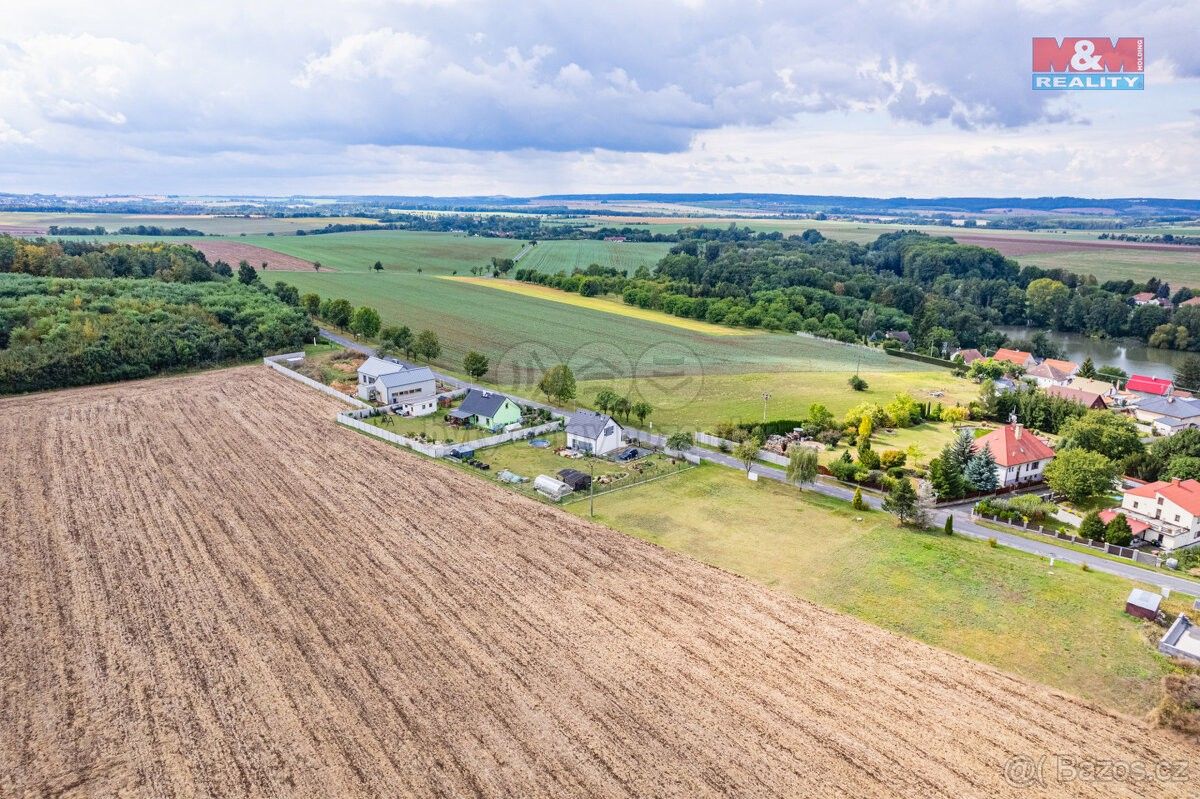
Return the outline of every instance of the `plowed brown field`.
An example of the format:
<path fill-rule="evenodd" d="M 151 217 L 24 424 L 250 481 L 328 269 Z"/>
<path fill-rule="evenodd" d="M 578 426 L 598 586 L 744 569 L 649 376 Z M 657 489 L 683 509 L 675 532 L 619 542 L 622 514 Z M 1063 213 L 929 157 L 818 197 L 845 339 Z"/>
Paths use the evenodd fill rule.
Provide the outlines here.
<path fill-rule="evenodd" d="M 1005 761 L 1056 753 L 1150 761 L 1196 755 L 1181 740 L 1034 685 L 783 595 L 581 520 L 335 426 L 333 401 L 257 366 L 227 371 L 1 400 L 0 433 L 6 448 L 0 502 L 0 796 L 660 796 L 929 797 L 1186 796 L 1194 783 L 1056 782 L 1024 790 L 1005 783 Z"/>
<path fill-rule="evenodd" d="M 261 264 L 267 262 L 269 271 L 314 271 L 313 263 L 298 257 L 258 246 L 225 239 L 189 239 L 187 243 L 204 253 L 210 264 L 222 259 L 236 269 L 241 260 L 245 260 L 257 269 L 261 269 Z M 321 271 L 338 271 L 323 266 Z"/>

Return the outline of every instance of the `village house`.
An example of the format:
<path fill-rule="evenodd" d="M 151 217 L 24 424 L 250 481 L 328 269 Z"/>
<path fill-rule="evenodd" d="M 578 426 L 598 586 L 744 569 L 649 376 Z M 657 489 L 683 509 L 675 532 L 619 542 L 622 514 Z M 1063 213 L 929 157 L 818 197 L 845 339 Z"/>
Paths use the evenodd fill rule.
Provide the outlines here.
<path fill-rule="evenodd" d="M 992 360 L 1010 363 L 1025 369 L 1028 369 L 1036 365 L 1037 360 L 1033 354 L 1029 352 L 1004 348 L 999 348 L 992 357 Z"/>
<path fill-rule="evenodd" d="M 970 365 L 973 361 L 982 359 L 984 357 L 978 349 L 972 348 L 966 349 L 959 349 L 952 353 L 950 360 L 961 359 L 965 365 Z"/>
<path fill-rule="evenodd" d="M 459 406 L 447 414 L 450 421 L 460 424 L 467 424 L 493 431 L 499 430 L 511 424 L 519 422 L 522 414 L 520 407 L 508 397 L 499 393 L 474 389 L 470 389 Z"/>
<path fill-rule="evenodd" d="M 1026 372 L 1026 377 L 1033 379 L 1040 388 L 1055 387 L 1064 387 L 1070 383 L 1072 375 L 1060 369 L 1047 360 L 1030 368 Z"/>
<path fill-rule="evenodd" d="M 1117 388 L 1110 382 L 1099 379 L 1093 379 L 1076 376 L 1071 380 L 1070 387 L 1074 389 L 1096 394 L 1104 398 L 1106 403 L 1111 399 L 1117 397 Z"/>
<path fill-rule="evenodd" d="M 1188 307 L 1200 305 L 1200 296 L 1196 296 L 1188 299 L 1180 303 L 1180 307 Z"/>
<path fill-rule="evenodd" d="M 607 415 L 588 410 L 581 409 L 573 413 L 566 425 L 567 448 L 602 456 L 622 446 L 623 442 L 623 427 Z"/>
<path fill-rule="evenodd" d="M 1200 399 L 1173 396 L 1157 397 L 1144 397 L 1133 409 L 1133 415 L 1138 421 L 1149 425 L 1156 434 L 1169 436 L 1181 430 L 1200 427 Z"/>
<path fill-rule="evenodd" d="M 1135 294 L 1131 298 L 1135 306 L 1152 305 L 1159 305 L 1161 301 L 1154 292 L 1140 292 Z"/>
<path fill-rule="evenodd" d="M 1167 396 L 1171 394 L 1174 388 L 1171 380 L 1135 374 L 1129 377 L 1125 386 L 1126 391 L 1146 396 Z"/>
<path fill-rule="evenodd" d="M 1099 394 L 1072 386 L 1051 386 L 1044 388 L 1044 392 L 1048 395 L 1078 403 L 1091 410 L 1104 410 L 1108 408 L 1104 398 Z"/>
<path fill-rule="evenodd" d="M 1010 424 L 992 431 L 975 441 L 977 449 L 989 447 L 997 463 L 996 472 L 1000 488 L 1042 482 L 1045 468 L 1055 456 L 1054 450 L 1035 435 L 1027 430 L 1020 424 Z"/>
<path fill-rule="evenodd" d="M 1136 535 L 1151 544 L 1156 544 L 1167 551 L 1193 545 L 1200 541 L 1200 482 L 1193 479 L 1184 480 L 1174 479 L 1167 481 L 1158 481 L 1123 490 L 1119 512 L 1124 513 Z M 1134 521 L 1142 523 L 1135 527 Z"/>
<path fill-rule="evenodd" d="M 396 411 L 407 415 L 420 416 L 435 412 L 437 405 L 436 379 L 428 367 L 409 368 L 401 364 L 371 356 L 357 369 L 358 379 L 357 393 L 360 399 L 377 402 L 387 406 L 397 406 Z"/>
<path fill-rule="evenodd" d="M 910 345 L 912 341 L 911 334 L 906 331 L 900 330 L 894 330 L 885 332 L 885 338 L 888 339 L 897 341 L 906 346 Z"/>

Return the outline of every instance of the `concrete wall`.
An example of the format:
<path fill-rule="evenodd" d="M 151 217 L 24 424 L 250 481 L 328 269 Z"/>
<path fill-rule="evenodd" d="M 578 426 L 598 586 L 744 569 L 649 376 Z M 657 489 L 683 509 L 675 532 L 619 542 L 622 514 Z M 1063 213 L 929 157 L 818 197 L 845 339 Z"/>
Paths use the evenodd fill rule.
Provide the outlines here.
<path fill-rule="evenodd" d="M 399 446 L 408 448 L 434 458 L 446 457 L 453 450 L 459 448 L 482 449 L 555 431 L 561 426 L 561 420 L 557 420 L 541 425 L 456 444 L 428 443 L 396 434 L 367 423 L 361 420 L 369 416 L 373 409 L 341 412 L 336 419 L 338 423 Z"/>
<path fill-rule="evenodd" d="M 289 378 L 351 405 L 362 408 L 370 408 L 368 404 L 299 373 L 283 364 L 288 360 L 297 358 L 302 359 L 306 355 L 301 352 L 265 357 L 262 362 L 269 368 Z"/>

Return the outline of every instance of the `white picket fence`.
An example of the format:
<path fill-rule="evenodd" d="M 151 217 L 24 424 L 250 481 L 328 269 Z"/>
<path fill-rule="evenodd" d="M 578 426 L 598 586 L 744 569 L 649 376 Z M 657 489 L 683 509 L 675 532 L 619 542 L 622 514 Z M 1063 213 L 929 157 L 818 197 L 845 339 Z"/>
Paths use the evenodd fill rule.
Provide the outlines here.
<path fill-rule="evenodd" d="M 346 403 L 361 408 L 371 408 L 369 404 L 301 374 L 286 366 L 282 362 L 298 359 L 304 360 L 305 355 L 304 351 L 265 357 L 263 361 L 264 365 L 288 378 L 296 381 Z"/>

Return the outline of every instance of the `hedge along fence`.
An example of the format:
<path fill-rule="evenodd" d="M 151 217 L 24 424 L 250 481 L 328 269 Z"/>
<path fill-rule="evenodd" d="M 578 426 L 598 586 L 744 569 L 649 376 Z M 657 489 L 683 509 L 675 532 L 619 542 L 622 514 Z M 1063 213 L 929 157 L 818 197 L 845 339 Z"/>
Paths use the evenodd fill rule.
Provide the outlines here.
<path fill-rule="evenodd" d="M 917 361 L 951 369 L 955 368 L 959 365 L 952 361 L 925 355 L 919 353 L 903 351 L 898 348 L 882 348 L 885 353 L 894 357 L 902 358 Z"/>
<path fill-rule="evenodd" d="M 265 357 L 262 362 L 269 368 L 289 378 L 351 405 L 365 409 L 372 408 L 369 404 L 301 374 L 284 365 L 283 362 L 299 360 L 304 360 L 305 352 L 295 352 Z"/>

